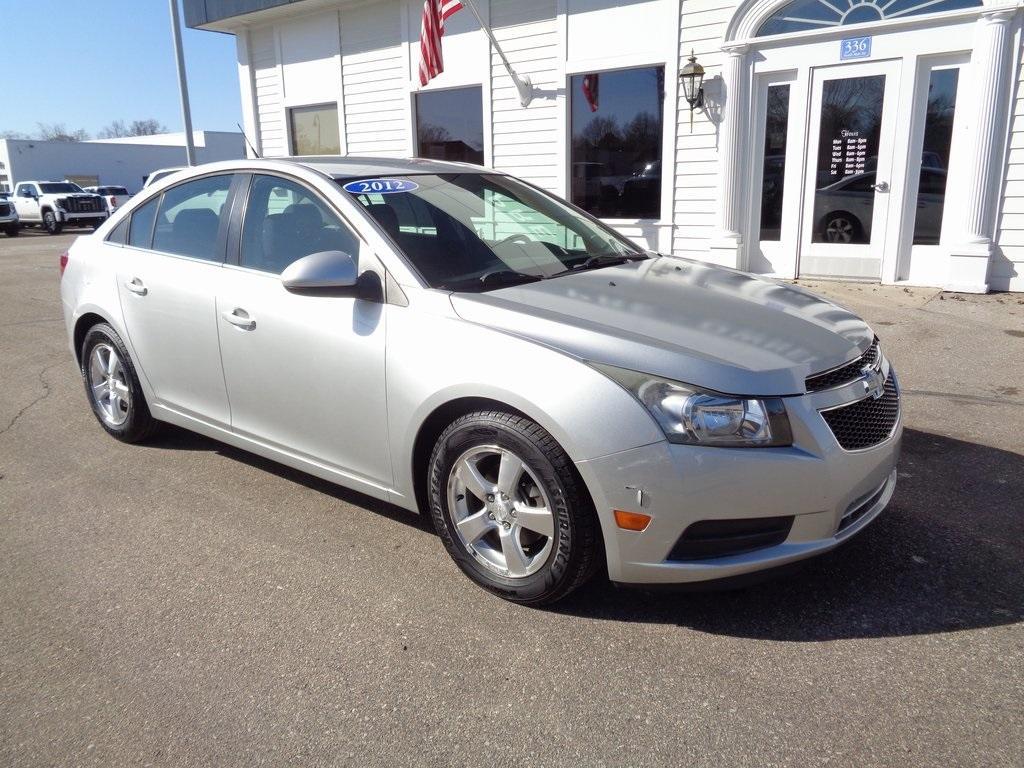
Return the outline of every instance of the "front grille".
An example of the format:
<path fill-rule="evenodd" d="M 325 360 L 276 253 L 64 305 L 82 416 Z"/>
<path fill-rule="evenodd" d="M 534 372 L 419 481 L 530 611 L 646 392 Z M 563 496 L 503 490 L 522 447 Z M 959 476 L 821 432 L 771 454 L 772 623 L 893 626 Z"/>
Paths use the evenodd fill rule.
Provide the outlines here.
<path fill-rule="evenodd" d="M 667 559 L 671 561 L 688 561 L 737 555 L 783 543 L 788 536 L 794 520 L 794 516 L 758 518 L 705 520 L 696 522 L 687 527 L 674 546 Z"/>
<path fill-rule="evenodd" d="M 0 203 L 0 216 L 8 216 L 10 213 L 10 205 L 7 203 Z"/>
<path fill-rule="evenodd" d="M 99 203 L 99 198 L 67 198 L 65 202 L 66 210 L 72 213 L 97 212 L 100 210 Z"/>
<path fill-rule="evenodd" d="M 867 351 L 855 360 L 838 368 L 808 377 L 804 382 L 808 393 L 825 390 L 844 385 L 857 379 L 861 374 L 864 367 L 876 367 L 879 360 L 879 348 L 877 339 L 875 339 Z"/>
<path fill-rule="evenodd" d="M 886 440 L 892 433 L 898 420 L 900 411 L 899 392 L 891 372 L 885 383 L 882 396 L 877 399 L 870 397 L 848 405 L 821 412 L 822 416 L 832 431 L 841 447 L 846 450 L 856 450 L 871 447 Z"/>

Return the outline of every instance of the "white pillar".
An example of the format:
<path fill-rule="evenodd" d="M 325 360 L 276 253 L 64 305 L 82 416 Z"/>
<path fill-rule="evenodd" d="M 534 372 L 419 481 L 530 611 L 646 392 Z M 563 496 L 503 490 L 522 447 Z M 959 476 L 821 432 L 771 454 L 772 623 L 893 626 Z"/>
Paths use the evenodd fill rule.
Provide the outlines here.
<path fill-rule="evenodd" d="M 724 95 L 720 139 L 718 212 L 715 231 L 710 246 L 712 261 L 732 267 L 740 266 L 742 243 L 743 193 L 746 187 L 742 174 L 742 157 L 744 137 L 744 116 L 748 114 L 749 106 L 745 98 L 747 74 L 746 57 L 748 45 L 736 45 L 723 47 L 725 57 L 722 73 Z"/>
<path fill-rule="evenodd" d="M 987 276 L 995 234 L 995 213 L 999 194 L 998 183 L 1001 179 L 1000 164 L 1005 136 L 1005 116 L 1008 82 L 1010 75 L 1011 22 L 1016 10 L 1003 8 L 983 14 L 977 21 L 969 82 L 961 82 L 961 87 L 969 85 L 976 95 L 967 136 L 965 194 L 960 215 L 959 242 L 951 248 L 949 273 L 945 286 L 947 290 L 984 293 L 988 290 Z"/>

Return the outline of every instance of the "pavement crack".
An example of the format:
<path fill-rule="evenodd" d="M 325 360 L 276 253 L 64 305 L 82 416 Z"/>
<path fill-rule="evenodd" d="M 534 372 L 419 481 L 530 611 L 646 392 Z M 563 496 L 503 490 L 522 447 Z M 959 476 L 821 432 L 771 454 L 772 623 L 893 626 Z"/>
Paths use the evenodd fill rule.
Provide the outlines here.
<path fill-rule="evenodd" d="M 43 392 L 37 397 L 20 409 L 0 431 L 0 436 L 7 432 L 33 407 L 48 397 L 51 392 L 51 387 L 44 377 L 50 371 L 65 364 L 64 360 L 45 367 L 38 373 L 38 379 L 43 388 Z"/>

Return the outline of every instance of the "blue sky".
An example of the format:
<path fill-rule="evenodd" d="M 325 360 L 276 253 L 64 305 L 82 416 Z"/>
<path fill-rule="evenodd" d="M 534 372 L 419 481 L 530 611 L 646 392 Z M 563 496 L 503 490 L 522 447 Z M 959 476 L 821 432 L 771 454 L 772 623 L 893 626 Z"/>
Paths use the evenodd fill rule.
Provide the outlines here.
<path fill-rule="evenodd" d="M 93 136 L 110 121 L 155 118 L 173 131 L 182 130 L 182 123 L 167 0 L 0 0 L 0 20 L 5 78 L 0 101 L 0 129 L 33 133 L 37 123 L 64 123 L 69 130 L 83 128 Z M 241 119 L 234 36 L 187 29 L 182 28 L 194 129 L 235 130 Z M 53 76 L 60 73 L 63 85 Z"/>

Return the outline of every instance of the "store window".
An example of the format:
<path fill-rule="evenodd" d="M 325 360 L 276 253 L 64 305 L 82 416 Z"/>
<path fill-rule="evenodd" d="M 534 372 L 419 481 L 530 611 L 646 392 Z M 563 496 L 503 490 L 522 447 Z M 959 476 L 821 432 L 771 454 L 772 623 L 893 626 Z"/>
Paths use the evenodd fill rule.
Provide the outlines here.
<path fill-rule="evenodd" d="M 836 3 L 831 0 L 795 0 L 779 9 L 761 25 L 756 36 L 762 36 L 816 30 L 821 31 L 832 27 L 880 21 L 886 19 L 937 13 L 981 6 L 981 0 L 862 0 L 858 2 Z"/>
<path fill-rule="evenodd" d="M 570 192 L 572 202 L 591 213 L 604 218 L 659 219 L 661 215 L 662 142 L 664 113 L 664 68 L 660 66 L 573 75 L 570 83 L 572 126 L 570 173 Z"/>
<path fill-rule="evenodd" d="M 761 202 L 760 240 L 765 241 L 777 241 L 781 239 L 781 228 L 786 154 L 789 112 L 790 88 L 789 84 L 769 85 L 767 91 L 764 151 Z"/>
<path fill-rule="evenodd" d="M 309 155 L 340 155 L 340 136 L 337 104 L 325 104 L 316 106 L 295 107 L 288 110 L 291 139 L 291 152 L 292 156 Z"/>
<path fill-rule="evenodd" d="M 417 93 L 415 98 L 417 142 L 417 155 L 423 158 L 470 163 L 484 165 L 484 152 L 482 94 L 480 86 Z"/>

